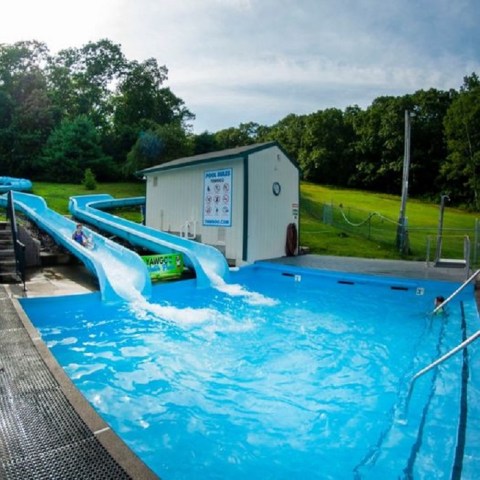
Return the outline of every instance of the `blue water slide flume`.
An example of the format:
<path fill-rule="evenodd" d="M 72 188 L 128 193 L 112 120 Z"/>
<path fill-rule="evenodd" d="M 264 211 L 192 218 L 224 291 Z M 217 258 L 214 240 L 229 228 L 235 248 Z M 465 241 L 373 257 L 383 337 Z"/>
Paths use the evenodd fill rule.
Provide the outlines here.
<path fill-rule="evenodd" d="M 56 242 L 64 247 L 77 257 L 85 265 L 89 271 L 98 277 L 103 301 L 134 300 L 141 296 L 148 297 L 151 293 L 151 282 L 147 267 L 141 258 L 134 252 L 118 244 L 87 228 L 83 229 L 93 244 L 93 249 L 81 245 L 72 239 L 72 234 L 75 229 L 76 223 L 68 218 L 50 209 L 43 198 L 32 194 L 14 192 L 13 197 L 15 209 L 21 211 L 41 228 L 53 237 Z M 0 205 L 6 207 L 8 198 L 4 194 L 0 199 Z"/>
<path fill-rule="evenodd" d="M 5 193 L 9 191 L 28 191 L 32 190 L 32 182 L 28 179 L 0 176 L 0 194 Z"/>
<path fill-rule="evenodd" d="M 185 264 L 196 272 L 197 286 L 203 287 L 224 282 L 228 278 L 229 268 L 225 258 L 220 251 L 213 247 L 181 237 L 151 228 L 122 218 L 101 210 L 127 206 L 140 205 L 145 203 L 145 197 L 137 197 L 121 199 L 114 199 L 110 194 L 97 194 L 71 197 L 69 204 L 70 211 L 74 216 L 99 228 L 128 241 L 133 245 L 139 246 L 157 253 L 183 253 Z"/>

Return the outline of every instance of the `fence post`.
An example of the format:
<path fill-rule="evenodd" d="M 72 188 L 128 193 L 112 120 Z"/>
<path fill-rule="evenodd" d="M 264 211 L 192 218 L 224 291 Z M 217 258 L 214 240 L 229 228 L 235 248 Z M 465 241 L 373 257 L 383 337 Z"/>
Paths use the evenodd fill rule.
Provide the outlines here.
<path fill-rule="evenodd" d="M 430 263 L 430 248 L 431 238 L 429 234 L 427 237 L 426 258 L 426 266 L 429 267 Z"/>
<path fill-rule="evenodd" d="M 324 204 L 323 209 L 323 223 L 328 225 L 332 225 L 333 224 L 332 217 L 333 216 L 332 213 L 333 208 L 331 204 Z"/>

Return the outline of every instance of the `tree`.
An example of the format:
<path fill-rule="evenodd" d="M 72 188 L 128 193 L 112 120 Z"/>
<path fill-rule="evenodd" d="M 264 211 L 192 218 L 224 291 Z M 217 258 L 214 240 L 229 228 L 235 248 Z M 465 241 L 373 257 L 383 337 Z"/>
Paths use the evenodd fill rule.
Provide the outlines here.
<path fill-rule="evenodd" d="M 114 168 L 110 158 L 104 155 L 101 148 L 98 133 L 92 121 L 85 116 L 80 116 L 72 120 L 64 120 L 52 133 L 48 139 L 42 159 L 42 178 L 51 181 L 74 183 L 81 183 L 84 178 L 84 173 L 88 168 L 101 181 L 109 180 L 110 170 Z"/>
<path fill-rule="evenodd" d="M 66 133 L 68 123 L 79 128 L 78 117 L 88 118 L 96 130 L 99 145 L 117 161 L 118 168 L 113 168 L 109 160 L 104 164 L 92 165 L 92 169 L 99 179 L 119 179 L 126 157 L 142 131 L 154 130 L 159 126 L 173 125 L 182 129 L 180 140 L 184 142 L 194 116 L 186 107 L 183 101 L 164 85 L 168 71 L 165 66 L 159 66 L 156 59 L 151 58 L 142 62 L 126 60 L 119 46 L 106 38 L 77 48 L 64 49 L 56 55 L 50 55 L 47 46 L 39 42 L 19 42 L 13 45 L 0 45 L 0 167 L 10 175 L 21 175 L 25 173 L 44 176 L 45 159 L 49 159 L 48 166 L 53 167 L 53 151 L 58 149 L 58 144 L 52 151 L 52 142 L 58 141 L 59 133 L 55 133 L 47 147 L 46 142 L 55 127 L 59 127 L 60 132 Z M 107 156 L 100 152 L 98 157 L 107 160 Z"/>
<path fill-rule="evenodd" d="M 193 154 L 193 145 L 191 140 L 186 134 L 181 125 L 173 123 L 172 124 L 160 125 L 153 130 L 142 132 L 128 155 L 124 173 L 129 176 L 140 170 L 181 157 L 188 156 Z"/>
<path fill-rule="evenodd" d="M 35 174 L 36 167 L 35 163 L 48 136 L 55 123 L 54 113 L 49 97 L 46 77 L 41 67 L 46 61 L 48 51 L 45 45 L 38 42 L 18 42 L 12 46 L 0 45 L 0 162 L 3 171 L 13 176 L 31 176 Z"/>
<path fill-rule="evenodd" d="M 111 151 L 117 161 L 122 162 L 137 140 L 140 132 L 148 130 L 155 130 L 156 126 L 174 124 L 181 127 L 183 131 L 181 135 L 183 138 L 190 127 L 189 123 L 194 117 L 181 99 L 174 95 L 170 89 L 161 85 L 167 80 L 168 71 L 165 66 L 159 66 L 156 59 L 150 58 L 143 62 L 132 61 L 125 66 L 125 72 L 118 86 L 116 94 L 112 99 L 113 119 L 111 141 Z M 125 165 L 125 171 L 132 171 L 131 166 Z"/>
<path fill-rule="evenodd" d="M 472 75 L 464 78 L 464 83 L 459 93 L 453 100 L 446 114 L 444 123 L 448 152 L 447 160 L 442 166 L 441 171 L 454 197 L 471 205 L 478 211 L 480 207 L 479 191 L 480 187 L 480 81 L 476 74 L 472 72 Z"/>
<path fill-rule="evenodd" d="M 414 93 L 411 97 L 413 109 L 415 115 L 412 120 L 411 160 L 410 165 L 409 192 L 413 195 L 435 196 L 442 192 L 444 186 L 440 171 L 447 156 L 447 149 L 444 132 L 443 122 L 455 92 L 440 91 L 432 88 L 426 91 L 421 90 Z"/>
<path fill-rule="evenodd" d="M 84 177 L 82 183 L 88 191 L 89 190 L 94 190 L 97 188 L 97 184 L 96 179 L 94 174 L 90 168 L 87 168 L 84 173 Z"/>
<path fill-rule="evenodd" d="M 358 116 L 355 131 L 357 138 L 355 147 L 358 161 L 353 179 L 353 184 L 358 187 L 391 193 L 400 193 L 401 187 L 404 150 L 404 128 L 405 110 L 412 111 L 413 104 L 410 96 L 400 97 L 385 97 L 377 97 L 369 108 L 362 114 Z"/>
<path fill-rule="evenodd" d="M 87 115 L 97 127 L 106 128 L 112 113 L 111 99 L 116 85 L 123 76 L 126 66 L 126 60 L 121 50 L 121 46 L 105 38 L 96 42 L 90 42 L 80 48 L 71 48 L 60 51 L 57 56 L 51 57 L 48 64 L 48 74 L 53 102 L 59 110 L 62 118 L 73 119 L 80 115 Z"/>
<path fill-rule="evenodd" d="M 34 71 L 38 71 L 47 61 L 49 57 L 49 50 L 45 44 L 37 41 L 20 41 L 12 45 L 4 44 L 0 44 L 0 86 L 8 91 L 12 83 L 18 75 L 23 75 Z"/>
<path fill-rule="evenodd" d="M 336 185 L 347 185 L 354 166 L 350 162 L 351 157 L 350 152 L 353 133 L 351 126 L 345 123 L 342 111 L 338 109 L 327 109 L 307 116 L 305 120 L 305 127 L 302 137 L 302 145 L 299 153 L 298 160 L 302 170 L 303 177 L 310 181 Z"/>
<path fill-rule="evenodd" d="M 306 116 L 300 116 L 293 114 L 289 114 L 281 120 L 268 129 L 263 138 L 265 140 L 274 140 L 279 142 L 292 159 L 298 160 L 302 151 L 303 137 L 305 126 Z"/>
<path fill-rule="evenodd" d="M 228 149 L 253 144 L 258 142 L 258 135 L 262 127 L 258 124 L 254 122 L 248 122 L 246 123 L 242 123 L 237 127 L 233 127 L 221 130 L 214 134 L 215 141 L 220 149 Z"/>
<path fill-rule="evenodd" d="M 201 133 L 192 137 L 193 147 L 193 154 L 195 155 L 212 152 L 216 151 L 220 149 L 217 143 L 215 138 L 215 134 L 211 133 L 207 131 Z"/>

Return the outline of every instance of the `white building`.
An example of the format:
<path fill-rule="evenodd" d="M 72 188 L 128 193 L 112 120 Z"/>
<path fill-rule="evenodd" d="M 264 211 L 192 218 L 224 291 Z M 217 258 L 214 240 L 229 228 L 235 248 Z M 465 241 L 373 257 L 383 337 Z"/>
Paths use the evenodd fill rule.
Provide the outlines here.
<path fill-rule="evenodd" d="M 299 169 L 275 141 L 182 158 L 152 167 L 139 172 L 146 178 L 146 225 L 163 231 L 185 235 L 220 249 L 231 265 L 240 265 L 262 259 L 279 257 L 296 253 L 299 212 Z"/>

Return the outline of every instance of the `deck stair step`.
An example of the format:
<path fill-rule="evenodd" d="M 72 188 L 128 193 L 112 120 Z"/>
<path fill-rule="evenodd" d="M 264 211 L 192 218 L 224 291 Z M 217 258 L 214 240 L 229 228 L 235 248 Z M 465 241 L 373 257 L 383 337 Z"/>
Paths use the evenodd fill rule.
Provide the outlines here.
<path fill-rule="evenodd" d="M 439 258 L 435 263 L 435 267 L 454 268 L 466 268 L 467 264 L 466 260 L 464 259 L 457 259 Z"/>
<path fill-rule="evenodd" d="M 9 222 L 0 222 L 0 283 L 9 283 L 13 281 L 18 281 L 18 275 L 16 269 L 16 261 L 11 228 Z"/>
<path fill-rule="evenodd" d="M 22 280 L 19 277 L 19 276 L 16 271 L 11 271 L 13 272 L 0 272 L 0 284 L 15 283 L 17 283 Z"/>
<path fill-rule="evenodd" d="M 5 258 L 6 257 L 0 257 L 0 268 L 5 267 L 9 268 L 8 267 L 16 264 L 16 260 L 14 255 L 13 257 L 9 257 Z"/>

